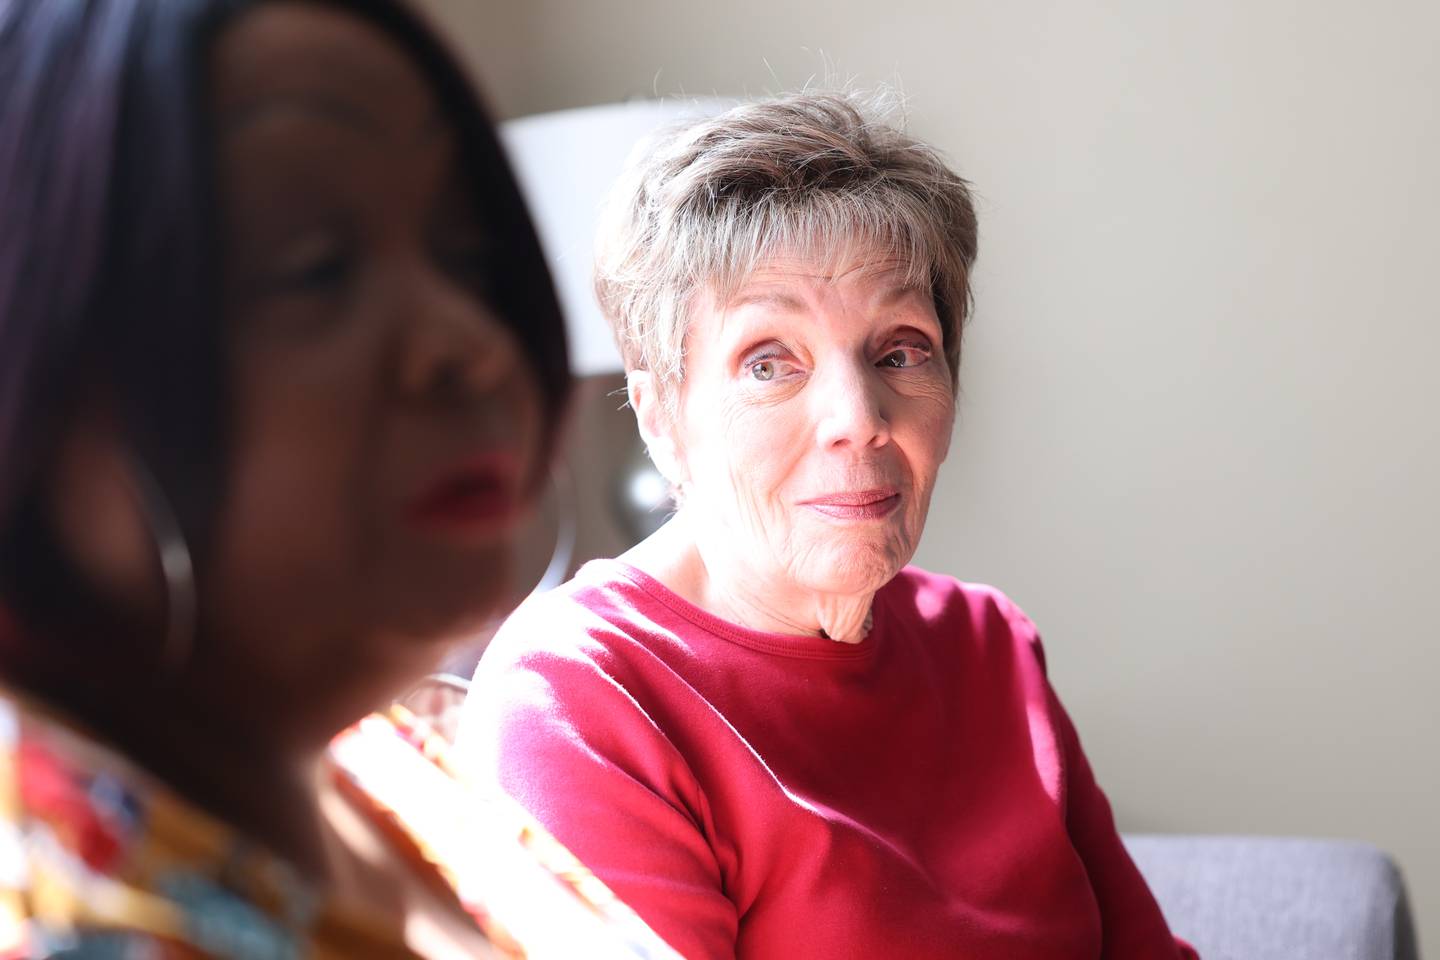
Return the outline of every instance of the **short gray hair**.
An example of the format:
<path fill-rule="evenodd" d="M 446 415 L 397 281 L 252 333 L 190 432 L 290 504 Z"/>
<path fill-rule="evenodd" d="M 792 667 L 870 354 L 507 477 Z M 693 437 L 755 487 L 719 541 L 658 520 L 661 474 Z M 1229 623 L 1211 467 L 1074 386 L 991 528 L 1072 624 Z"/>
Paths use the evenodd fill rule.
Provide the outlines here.
<path fill-rule="evenodd" d="M 682 125 L 649 142 L 613 189 L 601 219 L 596 255 L 595 288 L 602 310 L 613 329 L 627 370 L 650 370 L 671 402 L 681 380 L 689 305 L 695 292 L 708 287 L 724 299 L 766 258 L 780 253 L 831 258 L 877 249 L 898 256 L 910 271 L 909 281 L 931 291 L 943 332 L 945 357 L 957 389 L 962 329 L 970 311 L 970 272 L 977 253 L 977 225 L 969 184 L 948 168 L 939 152 L 878 118 L 878 111 L 851 94 L 802 93 L 736 106 L 721 115 Z"/>

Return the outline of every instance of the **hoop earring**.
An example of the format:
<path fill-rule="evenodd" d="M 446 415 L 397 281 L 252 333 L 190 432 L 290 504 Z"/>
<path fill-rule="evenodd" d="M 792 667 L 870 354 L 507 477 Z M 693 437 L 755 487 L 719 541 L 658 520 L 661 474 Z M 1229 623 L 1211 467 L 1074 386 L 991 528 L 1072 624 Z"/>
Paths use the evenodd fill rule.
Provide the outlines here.
<path fill-rule="evenodd" d="M 137 500 L 156 549 L 166 588 L 166 633 L 159 664 L 165 676 L 174 677 L 180 673 L 193 651 L 197 604 L 192 556 L 175 512 L 154 475 L 138 455 L 128 452 L 127 459 L 137 495 Z"/>
<path fill-rule="evenodd" d="M 548 472 L 549 488 L 554 497 L 558 516 L 555 544 L 545 571 L 531 593 L 545 592 L 558 586 L 568 577 L 574 556 L 578 533 L 578 518 L 579 512 L 572 469 L 563 457 L 556 457 Z"/>

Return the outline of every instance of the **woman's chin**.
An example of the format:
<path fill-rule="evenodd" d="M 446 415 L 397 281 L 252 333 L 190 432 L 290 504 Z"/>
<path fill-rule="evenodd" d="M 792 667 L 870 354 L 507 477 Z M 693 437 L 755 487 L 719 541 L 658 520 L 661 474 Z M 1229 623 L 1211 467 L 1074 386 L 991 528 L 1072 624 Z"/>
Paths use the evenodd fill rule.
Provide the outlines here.
<path fill-rule="evenodd" d="M 810 552 L 797 579 L 808 588 L 820 593 L 844 596 L 857 596 L 875 592 L 891 580 L 908 561 L 908 555 L 895 551 L 894 544 L 862 541 L 829 545 L 823 549 Z"/>

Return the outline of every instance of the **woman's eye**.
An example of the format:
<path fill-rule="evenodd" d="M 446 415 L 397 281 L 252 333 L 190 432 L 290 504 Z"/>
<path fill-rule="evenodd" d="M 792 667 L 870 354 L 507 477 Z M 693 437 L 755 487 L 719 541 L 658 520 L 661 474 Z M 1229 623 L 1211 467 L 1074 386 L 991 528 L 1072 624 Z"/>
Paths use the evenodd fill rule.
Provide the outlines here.
<path fill-rule="evenodd" d="M 341 287 L 350 279 L 353 268 L 353 258 L 340 246 L 324 244 L 309 246 L 282 260 L 268 285 L 272 292 L 291 295 L 314 295 L 327 294 Z"/>
<path fill-rule="evenodd" d="M 455 237 L 439 247 L 438 255 L 448 268 L 460 277 L 472 280 L 488 280 L 495 263 L 494 248 L 483 237 Z"/>
<path fill-rule="evenodd" d="M 490 262 L 487 249 L 480 244 L 474 245 L 458 245 L 451 248 L 445 253 L 445 259 L 457 273 L 467 277 L 485 276 Z"/>
<path fill-rule="evenodd" d="M 294 289 L 316 291 L 333 287 L 343 283 L 349 274 L 349 263 L 345 257 L 338 255 L 330 255 L 306 265 L 286 275 L 286 285 Z"/>
<path fill-rule="evenodd" d="M 761 355 L 751 359 L 745 364 L 745 368 L 751 378 L 756 381 L 765 382 L 784 379 L 795 373 L 797 369 L 793 363 L 779 357 Z"/>
<path fill-rule="evenodd" d="M 908 368 L 918 366 L 930 360 L 930 351 L 926 348 L 914 345 L 896 345 L 893 349 L 884 355 L 878 363 L 880 367 L 899 368 Z"/>

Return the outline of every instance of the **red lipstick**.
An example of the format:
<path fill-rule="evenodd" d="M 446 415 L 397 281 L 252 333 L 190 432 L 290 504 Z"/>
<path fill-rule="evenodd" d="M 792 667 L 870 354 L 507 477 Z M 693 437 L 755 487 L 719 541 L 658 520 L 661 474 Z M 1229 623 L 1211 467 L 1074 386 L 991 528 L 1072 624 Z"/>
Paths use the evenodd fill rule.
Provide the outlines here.
<path fill-rule="evenodd" d="M 465 459 L 441 472 L 408 506 L 407 515 L 413 523 L 432 530 L 455 533 L 475 533 L 488 532 L 505 527 L 519 514 L 519 459 L 510 453 L 488 452 Z"/>

